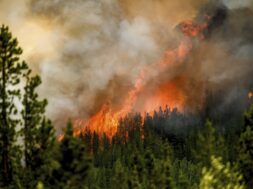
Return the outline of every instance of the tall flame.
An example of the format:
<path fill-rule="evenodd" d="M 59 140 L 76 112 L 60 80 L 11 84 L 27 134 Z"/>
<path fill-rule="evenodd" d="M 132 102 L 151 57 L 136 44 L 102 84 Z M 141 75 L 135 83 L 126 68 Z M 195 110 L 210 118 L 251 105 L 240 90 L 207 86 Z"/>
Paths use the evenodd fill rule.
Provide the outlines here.
<path fill-rule="evenodd" d="M 78 135 L 87 129 L 93 132 L 96 132 L 101 135 L 104 133 L 109 137 L 112 137 L 117 131 L 117 127 L 119 123 L 120 118 L 125 117 L 129 112 L 133 111 L 133 108 L 137 100 L 139 95 L 143 90 L 145 86 L 149 80 L 155 77 L 155 74 L 153 74 L 152 70 L 156 70 L 156 73 L 160 73 L 167 68 L 177 62 L 183 62 L 185 58 L 191 50 L 193 46 L 191 38 L 198 37 L 202 39 L 202 31 L 207 27 L 207 23 L 201 24 L 197 24 L 191 21 L 188 21 L 181 24 L 180 28 L 185 36 L 183 40 L 178 47 L 172 50 L 168 49 L 160 61 L 148 67 L 145 67 L 140 73 L 133 87 L 129 92 L 122 105 L 120 109 L 116 111 L 112 111 L 113 104 L 110 102 L 106 102 L 97 113 L 92 116 L 89 120 L 75 120 L 75 135 Z M 184 81 L 184 77 L 181 77 L 161 84 L 147 100 L 144 103 L 141 110 L 140 109 L 141 113 L 150 113 L 161 106 L 168 106 L 182 110 L 185 103 L 185 95 L 179 89 L 178 83 Z"/>

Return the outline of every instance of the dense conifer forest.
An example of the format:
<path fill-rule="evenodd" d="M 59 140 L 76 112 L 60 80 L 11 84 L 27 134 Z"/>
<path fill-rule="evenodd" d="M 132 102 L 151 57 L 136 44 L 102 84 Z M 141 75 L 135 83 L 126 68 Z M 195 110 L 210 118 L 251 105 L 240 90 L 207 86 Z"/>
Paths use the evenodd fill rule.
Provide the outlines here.
<path fill-rule="evenodd" d="M 81 133 L 78 137 L 74 136 L 74 131 L 71 119 L 66 125 L 63 138 L 59 141 L 51 121 L 45 115 L 47 100 L 39 98 L 36 89 L 41 83 L 41 79 L 30 70 L 26 62 L 20 60 L 22 50 L 6 26 L 1 26 L 0 31 L 0 158 L 0 188 L 7 189 L 74 189 L 95 188 L 114 189 L 138 188 L 149 189 L 153 188 L 168 189 L 249 189 L 253 188 L 253 107 L 249 104 L 243 115 L 237 115 L 241 119 L 233 124 L 227 121 L 233 118 L 217 119 L 206 111 L 203 115 L 194 115 L 181 113 L 174 109 L 167 108 L 154 111 L 153 115 L 146 114 L 144 117 L 137 113 L 132 113 L 121 119 L 116 133 L 112 138 L 87 130 Z"/>

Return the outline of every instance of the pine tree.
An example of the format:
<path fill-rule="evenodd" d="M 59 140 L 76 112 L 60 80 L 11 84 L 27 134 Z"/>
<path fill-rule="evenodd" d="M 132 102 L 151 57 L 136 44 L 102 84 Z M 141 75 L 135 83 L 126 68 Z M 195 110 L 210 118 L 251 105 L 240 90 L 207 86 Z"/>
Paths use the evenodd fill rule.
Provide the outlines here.
<path fill-rule="evenodd" d="M 145 151 L 144 158 L 145 169 L 147 177 L 147 178 L 149 181 L 150 182 L 151 182 L 155 175 L 154 176 L 155 166 L 154 157 L 150 150 L 149 149 Z"/>
<path fill-rule="evenodd" d="M 47 104 L 47 102 L 45 99 L 40 101 L 39 99 L 38 101 L 38 95 L 35 91 L 35 90 L 41 83 L 40 77 L 38 76 L 37 76 L 30 78 L 30 73 L 31 71 L 29 70 L 26 75 L 26 81 L 25 92 L 23 102 L 24 109 L 22 112 L 22 114 L 24 122 L 24 127 L 23 131 L 24 135 L 24 146 L 25 164 L 26 168 L 30 169 L 31 168 L 31 164 L 33 161 L 32 159 L 34 156 L 33 152 L 36 147 L 36 137 L 38 133 L 39 126 L 41 126 L 43 114 L 45 113 L 45 108 Z"/>
<path fill-rule="evenodd" d="M 160 165 L 158 170 L 155 171 L 157 171 L 156 176 L 156 180 L 155 185 L 157 186 L 161 186 L 158 188 L 171 189 L 175 188 L 173 178 L 172 180 L 171 169 L 172 171 L 171 167 L 172 167 L 170 158 L 168 156 L 167 158 L 160 161 Z M 160 172 L 160 176 L 159 174 Z"/>
<path fill-rule="evenodd" d="M 158 184 L 160 185 L 161 183 L 156 182 L 157 179 L 162 177 L 162 171 L 160 171 L 156 170 L 155 159 L 153 153 L 148 149 L 147 149 L 144 155 L 144 168 L 145 168 L 143 172 L 144 177 L 145 181 L 146 188 L 153 189 L 157 187 L 156 184 Z"/>
<path fill-rule="evenodd" d="M 114 175 L 112 179 L 112 188 L 115 189 L 125 189 L 129 188 L 127 186 L 127 173 L 125 167 L 124 168 L 120 160 L 117 160 L 114 165 Z"/>
<path fill-rule="evenodd" d="M 248 126 L 250 126 L 253 130 L 253 104 L 252 104 L 249 109 L 249 110 L 245 112 L 244 117 L 244 129 L 245 131 Z"/>
<path fill-rule="evenodd" d="M 45 108 L 47 104 L 47 100 L 39 100 L 38 95 L 35 90 L 41 84 L 41 80 L 39 76 L 30 77 L 31 70 L 28 70 L 26 74 L 26 84 L 24 90 L 23 106 L 24 108 L 22 112 L 23 121 L 24 126 L 22 130 L 24 138 L 24 149 L 25 169 L 26 173 L 24 182 L 26 186 L 33 188 L 38 183 L 36 183 L 40 176 L 42 166 L 45 166 L 45 162 L 49 159 L 43 159 L 44 153 L 51 153 L 47 150 L 50 150 L 55 140 L 53 127 L 50 123 L 50 121 L 47 121 L 46 118 L 43 118 L 45 112 Z M 47 174 L 46 172 L 43 172 L 43 176 Z M 33 180 L 35 182 L 29 182 L 29 180 Z M 48 135 L 46 137 L 44 132 Z"/>
<path fill-rule="evenodd" d="M 1 180 L 4 184 L 4 186 L 10 186 L 11 183 L 16 176 L 15 169 L 19 167 L 19 163 L 20 155 L 18 155 L 20 148 L 16 146 L 17 132 L 17 128 L 21 121 L 17 117 L 18 112 L 17 103 L 14 103 L 21 97 L 20 81 L 23 76 L 23 72 L 29 68 L 25 62 L 20 62 L 19 57 L 22 53 L 22 49 L 18 45 L 17 39 L 13 38 L 11 33 L 9 31 L 8 27 L 2 26 L 0 29 L 0 94 L 0 139 L 1 169 Z"/>
<path fill-rule="evenodd" d="M 205 166 L 202 171 L 202 176 L 199 187 L 201 189 L 242 189 L 246 188 L 242 181 L 242 175 L 236 170 L 234 165 L 233 167 L 228 163 L 224 165 L 221 158 L 217 158 L 213 156 L 211 158 L 211 166 L 208 170 Z"/>
<path fill-rule="evenodd" d="M 198 135 L 198 137 L 196 143 L 196 149 L 193 150 L 193 153 L 197 162 L 201 162 L 202 165 L 206 166 L 210 165 L 210 160 L 211 156 L 215 154 L 215 145 L 216 139 L 215 134 L 215 130 L 212 125 L 212 122 L 208 121 L 207 121 L 204 127 Z"/>
<path fill-rule="evenodd" d="M 131 173 L 128 178 L 129 178 L 128 181 L 128 188 L 135 189 L 141 189 L 145 187 L 142 187 L 142 186 L 141 182 L 139 178 L 139 174 L 136 167 L 135 166 L 133 170 L 132 169 L 130 173 Z"/>
<path fill-rule="evenodd" d="M 98 154 L 99 150 L 99 135 L 95 132 L 93 132 L 93 138 L 92 136 L 93 141 L 92 139 L 92 146 L 93 152 L 96 156 Z"/>
<path fill-rule="evenodd" d="M 60 152 L 61 156 L 59 160 L 60 166 L 60 168 L 54 172 L 54 174 L 56 181 L 57 188 L 74 189 L 80 189 L 85 188 L 86 184 L 86 180 L 88 176 L 91 164 L 90 160 L 87 155 L 85 147 L 85 145 L 81 139 L 74 136 L 73 126 L 72 125 L 70 121 L 67 125 L 64 135 L 64 137 L 60 144 Z"/>
<path fill-rule="evenodd" d="M 57 156 L 59 156 L 58 151 L 58 144 L 55 135 L 55 130 L 50 120 L 49 120 L 44 117 L 43 117 L 41 123 L 39 127 L 36 135 L 36 139 L 35 139 L 37 142 L 34 147 L 30 148 L 32 149 L 31 153 L 33 162 L 29 162 L 33 176 L 35 179 L 36 183 L 39 181 L 43 181 L 44 185 L 48 188 L 50 187 L 50 182 L 47 181 L 53 180 L 52 179 L 52 175 L 53 171 L 57 169 L 59 167 L 59 163 L 57 160 Z"/>
<path fill-rule="evenodd" d="M 92 134 L 90 130 L 86 129 L 83 133 L 81 133 L 80 137 L 84 142 L 86 144 L 86 148 L 88 153 L 92 153 Z"/>
<path fill-rule="evenodd" d="M 166 140 L 161 145 L 160 147 L 162 152 L 160 156 L 157 156 L 154 162 L 155 162 L 154 173 L 153 180 L 154 180 L 153 182 L 156 188 L 159 188 L 170 189 L 174 188 L 174 183 L 172 179 L 172 173 L 171 175 L 172 169 L 172 163 L 171 165 L 172 159 L 172 151 L 171 147 Z M 152 138 L 149 139 L 152 140 Z"/>
<path fill-rule="evenodd" d="M 142 156 L 137 152 L 139 151 L 134 151 L 131 157 L 131 160 L 129 170 L 128 182 L 129 188 L 140 188 L 142 183 L 143 183 L 144 179 L 144 173 L 145 169 L 144 168 L 144 164 Z"/>
<path fill-rule="evenodd" d="M 239 155 L 238 154 L 239 161 L 239 165 L 246 181 L 248 185 L 252 186 L 253 184 L 253 177 L 252 179 L 253 171 L 253 104 L 245 114 L 245 119 L 244 126 L 245 130 L 244 131 L 241 135 L 239 141 L 239 145 L 238 149 Z"/>

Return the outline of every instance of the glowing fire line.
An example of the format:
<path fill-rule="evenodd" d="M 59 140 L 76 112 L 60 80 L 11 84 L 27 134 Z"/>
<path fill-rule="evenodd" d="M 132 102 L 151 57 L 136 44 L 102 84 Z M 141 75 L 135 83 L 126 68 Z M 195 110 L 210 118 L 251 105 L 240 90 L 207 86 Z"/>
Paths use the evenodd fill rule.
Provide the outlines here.
<path fill-rule="evenodd" d="M 88 129 L 92 132 L 96 132 L 101 135 L 101 134 L 106 133 L 107 136 L 111 138 L 117 131 L 117 127 L 119 123 L 120 118 L 124 117 L 130 112 L 131 112 L 133 107 L 136 102 L 138 96 L 145 86 L 147 81 L 153 77 L 155 77 L 151 74 L 150 70 L 156 70 L 157 74 L 161 72 L 168 67 L 176 62 L 180 62 L 184 60 L 193 47 L 191 38 L 200 36 L 200 38 L 203 38 L 201 32 L 207 27 L 206 23 L 199 25 L 194 23 L 190 21 L 188 21 L 181 24 L 180 27 L 185 36 L 186 36 L 176 49 L 172 50 L 167 50 L 164 56 L 161 61 L 150 66 L 151 67 L 146 67 L 140 72 L 139 76 L 136 81 L 134 87 L 128 93 L 127 97 L 124 102 L 122 107 L 119 111 L 113 112 L 111 108 L 113 104 L 108 103 L 108 102 L 103 105 L 100 110 L 87 121 L 83 120 L 76 120 L 74 124 L 75 126 L 75 135 L 78 135 Z M 151 105 L 150 109 L 155 108 L 156 108 Z M 171 104 L 167 101 L 168 105 Z"/>

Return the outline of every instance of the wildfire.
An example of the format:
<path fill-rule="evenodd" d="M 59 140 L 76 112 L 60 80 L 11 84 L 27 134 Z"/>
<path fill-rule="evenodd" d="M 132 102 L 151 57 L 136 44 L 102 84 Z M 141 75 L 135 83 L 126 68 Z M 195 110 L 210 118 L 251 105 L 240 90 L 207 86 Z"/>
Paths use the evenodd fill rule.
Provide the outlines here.
<path fill-rule="evenodd" d="M 248 98 L 251 99 L 253 98 L 253 92 L 251 90 L 248 94 Z"/>
<path fill-rule="evenodd" d="M 151 74 L 154 69 L 158 75 L 170 66 L 177 62 L 182 62 L 193 47 L 191 37 L 198 37 L 202 38 L 201 34 L 203 30 L 207 27 L 207 23 L 201 24 L 197 24 L 191 21 L 187 21 L 180 25 L 182 32 L 185 36 L 184 40 L 181 42 L 177 48 L 172 50 L 170 49 L 166 51 L 162 59 L 158 62 L 148 67 L 146 67 L 142 70 L 133 87 L 129 92 L 120 109 L 116 111 L 112 111 L 113 104 L 110 102 L 106 102 L 96 114 L 91 117 L 88 121 L 80 120 L 75 120 L 75 135 L 78 135 L 87 129 L 93 132 L 96 132 L 101 135 L 104 133 L 111 138 L 117 131 L 117 127 L 119 123 L 120 118 L 125 117 L 129 112 L 133 111 L 133 108 L 139 96 L 144 89 L 148 81 L 155 77 L 155 75 Z M 160 106 L 164 106 L 168 105 L 172 108 L 177 107 L 179 110 L 183 108 L 185 101 L 185 96 L 182 91 L 179 87 L 179 83 L 185 82 L 182 76 L 181 78 L 173 79 L 160 84 L 149 97 L 145 99 L 145 101 L 140 109 L 141 113 L 151 113 Z"/>
<path fill-rule="evenodd" d="M 144 110 L 149 114 L 153 112 L 154 110 L 158 110 L 160 107 L 164 107 L 168 106 L 173 109 L 173 108 L 177 108 L 179 111 L 183 111 L 183 109 L 185 102 L 185 95 L 183 91 L 177 86 L 179 86 L 183 85 L 186 81 L 184 77 L 180 77 L 164 83 L 158 86 L 158 88 L 150 96 L 144 105 L 143 111 Z"/>
<path fill-rule="evenodd" d="M 76 129 L 74 135 L 78 135 L 87 129 L 93 132 L 95 131 L 100 134 L 106 133 L 109 137 L 111 137 L 116 133 L 117 129 L 118 122 L 118 118 L 121 117 L 120 112 L 115 112 L 117 113 L 112 112 L 111 107 L 112 106 L 108 103 L 107 103 L 105 104 L 104 104 L 100 111 L 90 118 L 88 122 L 86 123 L 82 120 L 76 120 L 75 125 L 81 127 L 80 129 Z M 88 125 L 86 126 L 88 127 L 83 127 L 84 124 Z"/>
<path fill-rule="evenodd" d="M 195 23 L 192 21 L 186 21 L 182 23 L 181 22 L 180 27 L 181 31 L 186 35 L 190 37 L 195 37 L 199 36 L 199 35 L 203 30 L 207 28 L 208 24 L 207 23 L 199 24 Z"/>

